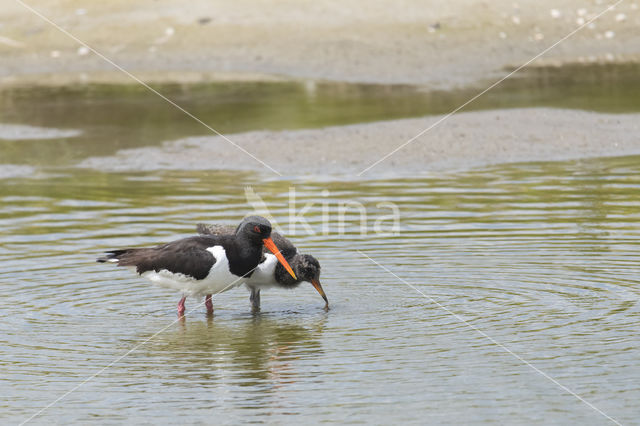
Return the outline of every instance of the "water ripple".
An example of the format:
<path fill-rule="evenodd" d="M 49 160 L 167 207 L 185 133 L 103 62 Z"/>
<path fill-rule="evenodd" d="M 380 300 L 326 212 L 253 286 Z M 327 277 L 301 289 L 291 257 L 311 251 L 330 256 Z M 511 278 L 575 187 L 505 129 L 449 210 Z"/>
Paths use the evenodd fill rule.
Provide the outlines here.
<path fill-rule="evenodd" d="M 222 173 L 216 180 L 226 183 L 220 193 L 211 188 L 211 173 L 178 173 L 166 175 L 103 175 L 80 171 L 78 176 L 12 183 L 0 189 L 0 197 L 5 207 L 0 214 L 0 288 L 4 309 L 0 347 L 5 348 L 0 366 L 6 397 L 0 408 L 4 421 L 22 420 L 164 327 L 168 328 L 47 412 L 40 421 L 61 418 L 70 421 L 163 421 L 177 409 L 186 421 L 198 421 L 215 411 L 226 419 L 262 419 L 285 423 L 298 414 L 326 421 L 345 421 L 335 413 L 346 409 L 355 421 L 374 422 L 401 399 L 404 408 L 395 418 L 413 422 L 426 418 L 445 423 L 499 421 L 539 422 L 550 418 L 573 422 L 595 419 L 594 413 L 469 327 L 477 327 L 621 421 L 633 421 L 640 388 L 636 326 L 640 317 L 639 240 L 640 171 L 637 158 L 554 164 L 525 164 L 436 177 L 384 181 L 324 182 L 265 181 L 248 175 L 235 180 Z M 234 223 L 250 209 L 242 193 L 248 184 L 264 198 L 279 226 L 289 230 L 289 187 L 295 184 L 298 210 L 308 202 L 314 205 L 306 217 L 315 233 L 293 236 L 301 251 L 317 256 L 323 265 L 322 280 L 332 305 L 328 313 L 310 284 L 293 291 L 267 291 L 263 296 L 263 312 L 257 316 L 250 314 L 248 293 L 238 289 L 215 297 L 216 319 L 207 320 L 199 300 L 189 300 L 187 308 L 197 308 L 184 322 L 174 322 L 178 295 L 152 286 L 127 271 L 94 262 L 99 253 L 112 247 L 149 245 L 193 234 L 196 222 Z M 359 212 L 347 212 L 343 230 L 332 221 L 324 234 L 323 203 L 332 208 L 355 199 L 374 216 L 383 211 L 376 204 L 393 200 L 402 215 L 399 235 L 361 233 Z M 363 256 L 362 251 L 424 293 L 425 297 Z"/>

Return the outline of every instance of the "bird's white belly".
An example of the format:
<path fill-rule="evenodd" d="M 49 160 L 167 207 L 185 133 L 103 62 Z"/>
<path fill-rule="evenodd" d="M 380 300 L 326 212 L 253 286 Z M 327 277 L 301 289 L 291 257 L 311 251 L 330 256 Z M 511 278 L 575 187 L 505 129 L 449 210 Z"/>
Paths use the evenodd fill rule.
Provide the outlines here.
<path fill-rule="evenodd" d="M 201 280 L 179 273 L 174 273 L 165 269 L 158 271 L 147 271 L 140 274 L 155 284 L 160 286 L 177 290 L 186 295 L 190 295 L 200 296 L 208 294 L 215 294 L 229 290 L 242 284 L 247 279 L 236 276 L 229 271 L 229 263 L 222 246 L 215 246 L 206 249 L 215 257 L 216 261 L 205 278 Z"/>
<path fill-rule="evenodd" d="M 275 278 L 275 271 L 278 261 L 276 257 L 272 254 L 265 254 L 265 260 L 258 265 L 252 274 L 245 282 L 247 286 L 262 289 L 272 287 L 277 285 Z"/>

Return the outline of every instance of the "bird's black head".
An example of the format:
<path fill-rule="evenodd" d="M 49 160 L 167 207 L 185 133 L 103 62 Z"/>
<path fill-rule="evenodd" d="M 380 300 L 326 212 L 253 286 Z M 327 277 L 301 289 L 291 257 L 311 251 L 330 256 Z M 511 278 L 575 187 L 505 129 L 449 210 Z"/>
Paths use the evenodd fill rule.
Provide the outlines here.
<path fill-rule="evenodd" d="M 313 256 L 298 254 L 294 248 L 292 252 L 285 251 L 282 253 L 295 272 L 296 278 L 294 279 L 285 269 L 281 264 L 277 264 L 275 271 L 276 280 L 283 288 L 294 288 L 304 281 L 309 282 L 313 279 L 319 279 L 320 270 L 320 266 L 318 262 Z"/>
<path fill-rule="evenodd" d="M 271 238 L 272 227 L 269 221 L 263 217 L 259 216 L 248 216 L 239 225 L 236 230 L 236 239 L 242 241 L 250 241 L 247 248 L 245 243 L 245 250 L 251 251 L 254 248 L 263 246 L 273 253 L 277 257 L 278 261 L 287 271 L 293 279 L 297 279 L 290 265 L 280 252 L 280 250 L 276 245 Z M 262 254 L 258 253 L 258 261 Z"/>
<path fill-rule="evenodd" d="M 310 255 L 300 254 L 295 254 L 295 255 L 287 259 L 293 268 L 297 278 L 293 279 L 284 269 L 281 264 L 277 264 L 275 273 L 277 282 L 283 287 L 288 288 L 293 288 L 297 286 L 302 282 L 308 282 L 312 284 L 328 305 L 328 301 L 326 296 L 320 283 L 320 278 L 321 268 L 317 259 Z"/>
<path fill-rule="evenodd" d="M 299 260 L 295 263 L 294 269 L 299 280 L 302 281 L 310 282 L 313 280 L 319 281 L 321 269 L 320 265 L 316 258 L 310 255 L 301 254 L 297 256 Z"/>
<path fill-rule="evenodd" d="M 310 282 L 324 300 L 326 302 L 325 309 L 328 309 L 328 300 L 320 282 L 320 274 L 321 270 L 319 262 L 311 255 L 299 255 L 300 259 L 298 266 L 299 276 L 302 276 L 302 280 Z"/>
<path fill-rule="evenodd" d="M 272 229 L 270 222 L 262 216 L 247 216 L 238 226 L 235 232 L 236 236 L 247 238 L 253 241 L 260 242 L 264 239 L 270 237 Z"/>

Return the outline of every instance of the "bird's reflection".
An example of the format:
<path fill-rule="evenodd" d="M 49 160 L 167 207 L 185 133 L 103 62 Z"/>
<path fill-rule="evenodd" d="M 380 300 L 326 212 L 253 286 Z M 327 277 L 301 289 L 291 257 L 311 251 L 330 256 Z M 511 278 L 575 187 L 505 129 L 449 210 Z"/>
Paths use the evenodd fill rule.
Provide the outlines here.
<path fill-rule="evenodd" d="M 175 377 L 174 384 L 187 381 L 192 385 L 210 386 L 228 385 L 246 388 L 253 387 L 262 398 L 267 398 L 270 393 L 296 382 L 300 376 L 310 372 L 297 370 L 297 361 L 307 358 L 316 358 L 322 354 L 321 337 L 325 325 L 326 315 L 313 319 L 271 317 L 265 314 L 248 315 L 237 318 L 212 318 L 192 320 L 188 318 L 166 332 L 155 337 L 137 351 L 135 357 L 146 360 L 147 374 L 160 375 L 164 384 L 171 377 Z M 252 404 L 259 403 L 254 392 L 250 390 L 253 395 Z M 134 364 L 140 366 L 140 361 Z"/>

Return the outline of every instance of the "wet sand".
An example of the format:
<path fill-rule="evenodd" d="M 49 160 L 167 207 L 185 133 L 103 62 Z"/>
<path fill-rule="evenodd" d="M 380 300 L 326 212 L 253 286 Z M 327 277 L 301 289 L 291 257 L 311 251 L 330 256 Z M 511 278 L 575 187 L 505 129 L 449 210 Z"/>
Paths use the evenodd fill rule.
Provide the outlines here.
<path fill-rule="evenodd" d="M 364 177 L 413 175 L 422 173 L 468 169 L 502 163 L 534 161 L 563 160 L 596 157 L 640 154 L 640 118 L 638 114 L 613 115 L 570 110 L 534 108 L 462 113 L 453 116 L 400 150 L 362 175 Z M 307 130 L 287 131 L 264 131 L 227 135 L 229 139 L 284 175 L 340 175 L 355 176 L 376 161 L 438 120 L 440 116 Z M 218 136 L 202 136 L 165 142 L 162 146 L 119 151 L 115 156 L 89 158 L 81 162 L 78 166 L 109 171 L 193 170 L 215 170 L 220 169 L 259 170 L 272 174 L 268 168 Z"/>
<path fill-rule="evenodd" d="M 195 0 L 186 7 L 182 3 L 166 0 L 86 2 L 54 0 L 43 4 L 30 2 L 42 13 L 126 69 L 149 81 L 186 81 L 291 78 L 359 82 L 419 84 L 442 88 L 473 83 L 505 75 L 505 68 L 520 65 L 605 9 L 607 2 L 574 0 L 558 3 L 551 0 L 531 2 L 462 0 L 451 2 L 408 0 L 399 4 L 377 0 L 362 2 L 355 0 L 331 0 L 314 3 L 280 1 L 238 2 Z M 7 84 L 67 84 L 77 82 L 128 82 L 129 78 L 13 0 L 0 0 L 0 82 Z M 638 1 L 628 0 L 546 54 L 532 65 L 596 62 L 636 61 L 640 59 L 640 13 Z"/>
<path fill-rule="evenodd" d="M 448 88 L 497 79 L 510 69 L 525 62 L 606 8 L 604 1 L 565 1 L 561 6 L 550 0 L 531 2 L 465 0 L 450 2 L 409 0 L 398 4 L 380 1 L 362 2 L 351 0 L 301 4 L 296 2 L 233 2 L 196 0 L 187 6 L 167 0 L 143 0 L 134 4 L 123 0 L 94 3 L 58 0 L 36 5 L 42 13 L 125 68 L 148 82 L 177 82 L 302 79 L 421 85 L 430 88 Z M 388 173 L 402 174 L 474 167 L 506 162 L 567 159 L 640 153 L 637 115 L 609 115 L 567 110 L 531 109 L 463 113 L 451 118 L 365 174 Z M 440 118 L 424 118 L 300 131 L 258 132 L 230 135 L 232 140 L 283 174 L 335 174 L 352 175 L 359 172 Z M 83 82 L 124 82 L 137 83 L 12 0 L 0 0 L 0 84 L 75 84 Z M 115 156 L 86 159 L 79 166 L 109 170 L 206 169 L 270 170 L 220 137 L 208 136 L 166 142 L 162 147 L 119 151 Z M 635 61 L 640 60 L 640 2 L 626 1 L 530 65 Z"/>

